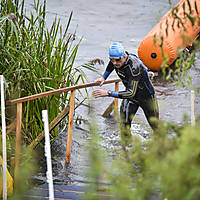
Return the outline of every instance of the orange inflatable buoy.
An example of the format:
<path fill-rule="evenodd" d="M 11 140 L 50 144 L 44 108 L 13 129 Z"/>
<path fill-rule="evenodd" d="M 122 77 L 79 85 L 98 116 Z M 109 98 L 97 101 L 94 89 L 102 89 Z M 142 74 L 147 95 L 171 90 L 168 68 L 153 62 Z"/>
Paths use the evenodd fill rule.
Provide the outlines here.
<path fill-rule="evenodd" d="M 167 58 L 167 66 L 170 66 L 175 60 L 178 56 L 178 49 L 184 49 L 188 46 L 191 46 L 192 42 L 197 38 L 200 32 L 200 24 L 199 26 L 200 18 L 200 0 L 181 0 L 178 4 L 167 13 L 161 20 L 146 36 L 139 45 L 138 50 L 138 56 L 148 68 L 154 71 L 158 71 L 162 69 L 162 64 L 164 60 L 163 56 Z"/>

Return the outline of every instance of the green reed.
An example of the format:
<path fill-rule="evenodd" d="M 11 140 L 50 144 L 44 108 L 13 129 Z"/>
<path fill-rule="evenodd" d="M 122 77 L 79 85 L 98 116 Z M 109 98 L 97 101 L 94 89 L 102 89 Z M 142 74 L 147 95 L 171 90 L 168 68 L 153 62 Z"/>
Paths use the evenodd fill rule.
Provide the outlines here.
<path fill-rule="evenodd" d="M 76 41 L 76 33 L 69 33 L 69 28 L 72 18 L 72 14 L 71 12 L 66 25 L 64 29 L 59 19 L 55 18 L 49 30 L 45 27 L 46 9 L 46 1 L 44 1 L 42 5 L 39 0 L 34 1 L 34 12 L 32 12 L 28 15 L 25 13 L 24 0 L 20 2 L 16 0 L 2 0 L 0 7 L 0 74 L 3 74 L 7 82 L 8 90 L 7 98 L 12 99 L 31 95 L 55 89 L 72 86 L 85 81 L 85 75 L 82 68 L 86 68 L 90 70 L 95 70 L 92 63 L 76 67 L 74 64 L 77 53 L 81 40 Z M 23 131 L 26 142 L 30 143 L 43 129 L 41 113 L 42 109 L 47 109 L 49 114 L 49 121 L 53 120 L 69 101 L 69 93 L 66 92 L 61 95 L 57 95 L 46 97 L 28 102 L 23 104 Z M 15 113 L 12 108 L 7 110 L 7 115 L 8 119 L 13 118 L 13 112 L 15 116 Z M 58 134 L 56 130 L 54 134 Z"/>

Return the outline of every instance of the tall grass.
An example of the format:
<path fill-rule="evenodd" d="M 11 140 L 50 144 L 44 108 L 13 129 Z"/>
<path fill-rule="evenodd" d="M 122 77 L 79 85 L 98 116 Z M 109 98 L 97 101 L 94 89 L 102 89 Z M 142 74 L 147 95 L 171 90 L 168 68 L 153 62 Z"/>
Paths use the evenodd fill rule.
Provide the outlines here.
<path fill-rule="evenodd" d="M 38 0 L 34 2 L 34 12 L 32 12 L 28 15 L 25 13 L 24 0 L 20 2 L 17 0 L 2 0 L 0 7 L 0 74 L 3 74 L 7 82 L 9 92 L 7 98 L 12 99 L 26 96 L 47 91 L 77 84 L 80 82 L 84 82 L 85 76 L 81 67 L 86 67 L 87 69 L 94 70 L 92 63 L 77 67 L 74 66 L 76 56 L 81 40 L 76 41 L 76 33 L 69 33 L 69 28 L 72 17 L 72 13 L 70 14 L 65 28 L 63 28 L 59 19 L 55 18 L 50 29 L 48 30 L 45 25 L 46 11 L 46 0 L 42 3 Z M 69 95 L 67 91 L 61 95 L 55 95 L 28 102 L 23 104 L 23 131 L 26 142 L 29 143 L 41 132 L 43 128 L 41 116 L 41 112 L 43 109 L 47 109 L 49 114 L 49 121 L 52 121 L 59 112 L 69 101 Z M 7 109 L 7 116 L 10 121 L 14 113 L 13 109 Z"/>

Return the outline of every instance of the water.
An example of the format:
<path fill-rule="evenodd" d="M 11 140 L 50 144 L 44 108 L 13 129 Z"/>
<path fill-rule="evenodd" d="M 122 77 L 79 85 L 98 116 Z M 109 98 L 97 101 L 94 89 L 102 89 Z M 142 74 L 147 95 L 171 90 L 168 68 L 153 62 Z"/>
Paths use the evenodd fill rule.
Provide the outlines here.
<path fill-rule="evenodd" d="M 67 23 L 70 12 L 73 11 L 73 17 L 70 29 L 71 33 L 76 30 L 78 39 L 83 37 L 76 60 L 76 66 L 85 63 L 95 58 L 100 58 L 105 62 L 105 66 L 97 65 L 98 72 L 102 74 L 108 61 L 108 48 L 111 43 L 117 41 L 122 43 L 126 50 L 137 54 L 137 48 L 140 42 L 153 27 L 170 8 L 170 6 L 167 0 L 112 0 L 108 1 L 104 0 L 76 0 L 72 1 L 66 0 L 47 0 L 47 9 L 48 13 L 46 23 L 49 28 L 56 15 L 60 19 L 63 26 Z M 85 147 L 88 143 L 89 138 L 88 127 L 84 122 L 80 125 L 74 123 L 73 132 L 71 162 L 67 167 L 65 163 L 66 139 L 67 141 L 66 131 L 60 134 L 58 138 L 52 145 L 52 157 L 54 157 L 53 165 L 54 179 L 60 179 L 72 182 L 79 180 L 86 181 L 87 177 L 85 173 L 89 166 L 89 161 Z M 181 124 L 183 119 L 183 114 L 187 114 L 190 120 L 190 90 L 176 86 L 175 82 L 167 82 L 157 79 L 154 84 L 159 103 L 160 113 L 160 119 Z M 106 98 L 94 99 L 90 97 L 93 106 L 92 111 L 96 116 L 95 121 L 98 126 L 98 133 L 103 139 L 101 145 L 108 153 L 111 159 L 120 147 L 119 138 L 119 122 L 112 117 L 106 119 L 100 116 L 112 101 L 112 98 Z M 132 132 L 139 135 L 144 139 L 148 135 L 151 130 L 144 116 L 143 112 L 139 110 L 136 115 L 132 125 Z M 192 81 L 195 86 L 199 86 L 200 64 L 198 60 L 196 63 L 197 68 L 189 71 L 193 78 Z M 76 111 L 75 118 L 78 117 L 88 121 L 88 106 L 81 106 Z M 88 77 L 88 81 L 91 82 L 100 76 L 98 74 L 86 71 Z M 196 96 L 195 103 L 195 113 L 196 117 L 200 113 L 199 102 L 199 95 Z M 25 3 L 28 11 L 32 10 L 33 0 L 26 0 Z M 45 179 L 45 170 L 41 170 L 37 177 L 41 179 Z M 114 85 L 101 86 L 106 89 L 113 89 Z M 173 0 L 171 5 L 175 5 L 180 0 Z M 109 78 L 117 78 L 114 72 Z M 90 88 L 89 91 L 90 95 L 94 88 Z M 124 88 L 121 84 L 119 88 Z"/>

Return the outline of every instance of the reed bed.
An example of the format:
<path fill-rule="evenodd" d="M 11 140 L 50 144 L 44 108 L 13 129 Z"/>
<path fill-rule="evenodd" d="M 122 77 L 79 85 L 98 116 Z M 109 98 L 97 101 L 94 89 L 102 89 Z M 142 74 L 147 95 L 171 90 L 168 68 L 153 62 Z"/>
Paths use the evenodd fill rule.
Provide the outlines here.
<path fill-rule="evenodd" d="M 86 77 L 84 73 L 84 68 L 95 71 L 94 62 L 89 62 L 80 66 L 75 66 L 75 61 L 81 40 L 76 41 L 76 32 L 70 34 L 69 29 L 72 18 L 72 11 L 70 14 L 64 29 L 59 19 L 55 18 L 50 29 L 47 29 L 45 25 L 46 13 L 46 0 L 42 3 L 38 0 L 34 0 L 34 11 L 27 15 L 25 11 L 24 0 L 2 0 L 0 4 L 0 74 L 3 74 L 7 83 L 7 99 L 12 99 L 31 95 L 55 89 L 72 86 L 84 82 Z M 58 95 L 46 97 L 28 102 L 23 104 L 23 124 L 22 128 L 25 143 L 29 143 L 37 137 L 43 129 L 43 126 L 41 112 L 43 109 L 47 109 L 49 114 L 49 121 L 52 121 L 63 108 L 68 104 L 69 98 L 68 92 Z M 11 122 L 15 119 L 16 107 L 6 107 L 7 120 Z M 58 134 L 58 130 L 54 131 L 52 138 Z"/>

